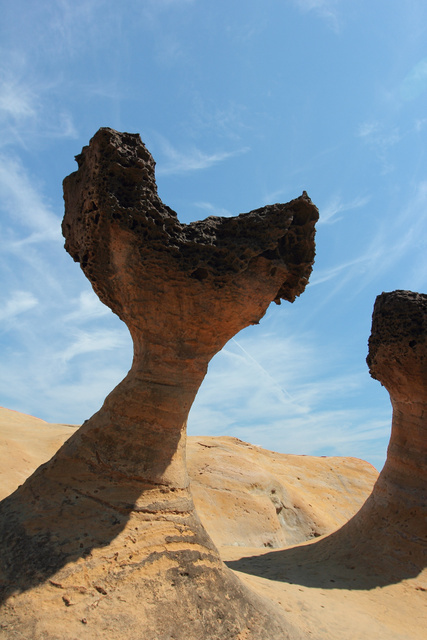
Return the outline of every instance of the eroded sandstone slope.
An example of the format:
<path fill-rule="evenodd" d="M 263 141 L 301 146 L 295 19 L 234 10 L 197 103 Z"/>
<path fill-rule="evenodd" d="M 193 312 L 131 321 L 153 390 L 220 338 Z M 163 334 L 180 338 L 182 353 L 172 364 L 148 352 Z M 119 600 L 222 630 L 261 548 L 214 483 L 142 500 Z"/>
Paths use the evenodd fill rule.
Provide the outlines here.
<path fill-rule="evenodd" d="M 275 453 L 230 437 L 191 436 L 187 440 L 187 461 L 192 493 L 197 513 L 217 547 L 233 546 L 259 548 L 274 548 L 291 545 L 331 532 L 346 522 L 358 510 L 369 495 L 378 474 L 370 464 L 354 458 L 299 456 Z M 61 445 L 78 427 L 51 424 L 37 418 L 0 407 L 0 500 L 10 494 L 40 465 L 48 461 Z"/>

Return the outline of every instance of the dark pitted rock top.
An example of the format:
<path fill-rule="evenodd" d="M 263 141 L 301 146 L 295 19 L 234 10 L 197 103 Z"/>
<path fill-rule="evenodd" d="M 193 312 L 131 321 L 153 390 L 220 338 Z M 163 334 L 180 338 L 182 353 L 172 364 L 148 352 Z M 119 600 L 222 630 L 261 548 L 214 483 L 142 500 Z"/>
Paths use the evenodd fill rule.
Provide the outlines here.
<path fill-rule="evenodd" d="M 373 311 L 372 330 L 369 340 L 369 354 L 367 358 L 367 362 L 372 377 L 380 381 L 388 390 L 392 396 L 402 398 L 417 398 L 424 402 L 427 394 L 427 295 L 410 291 L 397 290 L 389 293 L 383 293 L 377 297 Z"/>
<path fill-rule="evenodd" d="M 249 263 L 257 259 L 268 260 L 273 277 L 278 269 L 287 268 L 273 298 L 277 303 L 282 299 L 292 301 L 303 292 L 311 272 L 314 258 L 314 224 L 318 218 L 318 212 L 306 193 L 287 204 L 274 204 L 231 218 L 214 216 L 187 225 L 180 223 L 175 212 L 162 203 L 158 195 L 155 179 L 155 162 L 137 134 L 120 133 L 108 128 L 101 128 L 76 158 L 80 169 L 65 179 L 64 186 L 66 209 L 63 225 L 67 251 L 80 263 L 87 276 L 93 283 L 99 280 L 99 267 L 108 268 L 108 252 L 103 256 L 110 237 L 116 227 L 133 234 L 138 240 L 135 245 L 135 258 L 147 273 L 155 265 L 161 265 L 162 269 L 181 272 L 186 277 L 208 282 L 215 288 L 222 288 L 238 274 L 247 270 Z"/>

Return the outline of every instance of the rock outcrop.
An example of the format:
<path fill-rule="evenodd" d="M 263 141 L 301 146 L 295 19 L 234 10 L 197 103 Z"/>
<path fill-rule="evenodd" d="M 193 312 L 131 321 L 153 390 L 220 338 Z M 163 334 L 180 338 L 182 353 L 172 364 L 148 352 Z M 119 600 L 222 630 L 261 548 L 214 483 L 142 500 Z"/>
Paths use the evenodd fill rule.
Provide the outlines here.
<path fill-rule="evenodd" d="M 406 291 L 395 291 L 378 296 L 374 308 L 367 360 L 371 375 L 382 383 L 389 392 L 393 409 L 392 428 L 386 462 L 369 497 L 360 510 L 340 529 L 328 536 L 306 546 L 277 552 L 263 557 L 263 576 L 279 570 L 295 583 L 318 587 L 352 589 L 357 588 L 370 589 L 425 575 L 427 564 L 427 295 Z M 244 565 L 237 563 L 233 567 L 244 571 Z M 346 577 L 350 568 L 351 578 Z"/>
<path fill-rule="evenodd" d="M 372 377 L 380 381 L 389 393 L 393 410 L 391 435 L 385 464 L 370 496 L 361 509 L 334 537 L 343 543 L 348 540 L 348 551 L 362 562 L 363 567 L 368 566 L 374 582 L 388 582 L 416 576 L 427 566 L 427 295 L 408 291 L 397 291 L 378 295 L 374 307 L 367 362 Z"/>
<path fill-rule="evenodd" d="M 26 638 L 140 638 L 144 640 L 208 638 L 282 639 L 300 637 L 270 605 L 245 588 L 222 563 L 216 549 L 194 512 L 185 460 L 185 431 L 188 412 L 213 356 L 239 329 L 259 322 L 271 301 L 293 300 L 305 289 L 314 259 L 314 226 L 319 213 L 306 194 L 285 205 L 275 204 L 234 218 L 212 218 L 184 226 L 157 195 L 152 158 L 138 136 L 102 128 L 77 158 L 79 170 L 64 180 L 65 213 L 63 227 L 67 251 L 78 261 L 99 297 L 127 324 L 134 342 L 134 360 L 127 376 L 106 399 L 102 408 L 76 432 L 51 460 L 36 471 L 24 485 L 0 504 L 0 538 L 3 628 L 15 628 Z"/>
<path fill-rule="evenodd" d="M 310 456 L 277 453 L 228 437 L 189 437 L 187 451 L 187 457 L 192 493 L 197 511 L 205 527 L 217 546 L 223 551 L 225 547 L 249 547 L 253 549 L 279 548 L 297 544 L 332 532 L 347 522 L 360 508 L 369 495 L 379 473 L 368 463 L 355 458 Z"/>
<path fill-rule="evenodd" d="M 393 410 L 392 427 L 386 462 L 370 497 L 359 514 L 360 521 L 367 533 L 380 540 L 391 566 L 406 566 L 409 573 L 417 572 L 427 566 L 427 295 L 399 290 L 378 296 L 374 308 L 367 363 L 372 377 L 380 381 L 389 393 Z"/>
<path fill-rule="evenodd" d="M 301 542 L 332 532 L 349 520 L 360 508 L 371 492 L 379 473 L 371 465 L 359 459 L 344 457 L 324 457 L 276 453 L 228 436 L 189 436 L 187 440 L 186 455 L 191 491 L 196 510 L 204 527 L 220 551 L 226 547 L 277 548 Z M 12 493 L 42 464 L 49 460 L 78 427 L 61 424 L 52 424 L 31 416 L 0 407 L 0 501 Z"/>

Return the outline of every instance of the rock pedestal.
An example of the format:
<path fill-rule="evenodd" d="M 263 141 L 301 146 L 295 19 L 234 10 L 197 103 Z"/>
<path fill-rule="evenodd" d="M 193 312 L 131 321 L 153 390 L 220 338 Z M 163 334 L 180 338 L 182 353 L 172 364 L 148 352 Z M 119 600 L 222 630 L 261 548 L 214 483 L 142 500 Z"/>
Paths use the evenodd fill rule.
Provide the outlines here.
<path fill-rule="evenodd" d="M 412 579 L 419 581 L 415 588 L 425 591 L 427 559 L 427 295 L 406 291 L 395 291 L 378 295 L 374 308 L 367 360 L 371 375 L 385 386 L 390 395 L 393 410 L 392 427 L 386 462 L 369 497 L 358 512 L 337 531 L 310 544 L 273 552 L 262 557 L 262 576 L 320 589 L 370 590 Z M 230 563 L 233 568 L 243 571 L 247 570 L 244 562 Z"/>
<path fill-rule="evenodd" d="M 416 576 L 427 566 L 427 295 L 408 291 L 396 291 L 379 295 L 375 302 L 367 361 L 372 377 L 380 381 L 389 392 L 393 410 L 391 435 L 385 464 L 370 496 L 361 509 L 346 525 L 319 545 L 319 551 L 323 546 L 333 556 L 337 548 L 344 557 L 344 562 L 354 561 L 361 571 L 366 571 L 367 582 L 373 586 Z"/>
<path fill-rule="evenodd" d="M 314 259 L 314 226 L 319 213 L 306 194 L 285 205 L 276 204 L 232 218 L 213 217 L 184 226 L 158 196 L 154 176 L 154 161 L 138 136 L 101 128 L 77 159 L 79 169 L 64 180 L 65 213 L 63 227 L 67 250 L 80 265 L 99 297 L 127 324 L 134 343 L 134 360 L 127 376 L 106 399 L 102 408 L 44 465 L 16 492 L 0 504 L 3 622 L 29 638 L 140 638 L 146 640 L 209 638 L 273 639 L 299 636 L 274 609 L 246 589 L 224 565 L 193 509 L 185 460 L 186 417 L 212 357 L 240 329 L 259 322 L 271 301 L 293 300 L 305 289 Z"/>
<path fill-rule="evenodd" d="M 324 583 L 332 582 L 334 587 L 355 588 L 343 576 L 343 570 L 351 568 L 355 580 L 368 589 L 416 577 L 423 573 L 427 564 L 427 295 L 406 291 L 395 291 L 378 295 L 374 308 L 367 360 L 371 375 L 385 386 L 390 395 L 393 410 L 391 434 L 386 461 L 371 494 L 362 507 L 345 525 L 332 534 L 308 546 L 285 552 L 287 564 L 301 567 L 312 575 L 324 575 Z"/>
<path fill-rule="evenodd" d="M 362 509 L 360 518 L 381 542 L 385 559 L 398 567 L 406 564 L 408 571 L 416 573 L 427 565 L 427 295 L 408 291 L 398 291 L 378 295 L 374 308 L 367 361 L 372 377 L 380 381 L 389 392 L 393 410 L 391 435 L 385 464 L 371 496 Z"/>

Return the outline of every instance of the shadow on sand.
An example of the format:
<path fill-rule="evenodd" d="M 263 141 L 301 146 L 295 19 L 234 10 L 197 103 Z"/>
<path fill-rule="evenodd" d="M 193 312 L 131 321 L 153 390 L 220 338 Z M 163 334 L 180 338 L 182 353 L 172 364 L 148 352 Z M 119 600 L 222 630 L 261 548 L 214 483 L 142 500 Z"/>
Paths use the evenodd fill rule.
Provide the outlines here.
<path fill-rule="evenodd" d="M 407 559 L 400 561 L 396 554 L 389 555 L 381 544 L 382 540 L 362 539 L 355 541 L 348 534 L 348 523 L 343 528 L 328 536 L 309 543 L 256 556 L 244 557 L 238 560 L 225 562 L 233 570 L 268 579 L 312 588 L 356 590 L 369 590 L 400 582 L 404 580 L 417 577 L 424 567 Z"/>

